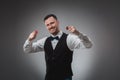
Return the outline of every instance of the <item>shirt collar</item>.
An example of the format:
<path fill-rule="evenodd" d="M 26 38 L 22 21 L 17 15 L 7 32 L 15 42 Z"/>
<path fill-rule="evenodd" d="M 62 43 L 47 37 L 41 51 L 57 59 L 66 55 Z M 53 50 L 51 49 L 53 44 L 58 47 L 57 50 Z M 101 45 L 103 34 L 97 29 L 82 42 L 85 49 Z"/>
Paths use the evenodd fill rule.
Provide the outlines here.
<path fill-rule="evenodd" d="M 60 32 L 56 35 L 53 35 L 51 34 L 52 37 L 54 37 L 58 36 L 60 38 L 62 36 L 63 32 L 62 31 L 58 31 Z"/>

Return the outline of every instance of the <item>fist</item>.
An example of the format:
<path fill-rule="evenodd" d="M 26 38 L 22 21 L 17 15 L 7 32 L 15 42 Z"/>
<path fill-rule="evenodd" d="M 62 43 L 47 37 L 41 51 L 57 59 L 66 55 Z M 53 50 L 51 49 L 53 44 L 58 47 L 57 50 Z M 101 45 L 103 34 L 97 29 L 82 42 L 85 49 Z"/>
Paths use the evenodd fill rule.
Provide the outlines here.
<path fill-rule="evenodd" d="M 39 31 L 35 30 L 31 33 L 30 34 L 28 38 L 29 42 L 30 41 L 36 38 L 38 32 Z"/>
<path fill-rule="evenodd" d="M 79 35 L 81 33 L 73 26 L 67 26 L 66 29 L 67 30 L 74 34 Z"/>
<path fill-rule="evenodd" d="M 67 26 L 66 29 L 67 30 L 73 33 L 74 33 L 76 29 L 75 28 L 74 26 Z"/>

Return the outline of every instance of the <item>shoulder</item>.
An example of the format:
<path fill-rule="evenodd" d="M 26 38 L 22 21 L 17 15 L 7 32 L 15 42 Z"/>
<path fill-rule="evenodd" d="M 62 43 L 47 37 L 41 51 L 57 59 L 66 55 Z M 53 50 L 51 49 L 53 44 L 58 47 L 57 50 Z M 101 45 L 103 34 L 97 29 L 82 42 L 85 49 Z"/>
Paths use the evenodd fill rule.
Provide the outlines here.
<path fill-rule="evenodd" d="M 79 37 L 77 35 L 73 34 L 68 34 L 67 38 L 67 42 L 71 43 L 69 44 L 76 42 L 80 42 L 81 41 Z"/>
<path fill-rule="evenodd" d="M 38 44 L 44 44 L 46 40 L 48 37 L 43 37 L 45 38 L 42 38 L 38 40 L 37 41 Z"/>
<path fill-rule="evenodd" d="M 71 43 L 75 42 L 79 40 L 78 36 L 77 36 L 73 34 L 68 34 L 67 39 L 67 41 L 69 44 L 73 44 Z"/>
<path fill-rule="evenodd" d="M 68 34 L 67 38 L 74 39 L 78 38 L 78 36 L 74 34 Z"/>

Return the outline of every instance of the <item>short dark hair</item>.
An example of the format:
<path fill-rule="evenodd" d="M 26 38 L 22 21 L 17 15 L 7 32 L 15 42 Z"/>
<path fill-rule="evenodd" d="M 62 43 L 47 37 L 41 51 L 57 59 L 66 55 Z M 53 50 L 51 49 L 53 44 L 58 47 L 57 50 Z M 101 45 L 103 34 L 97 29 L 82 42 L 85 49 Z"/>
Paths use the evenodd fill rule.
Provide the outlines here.
<path fill-rule="evenodd" d="M 45 16 L 44 19 L 44 23 L 45 21 L 46 20 L 50 17 L 52 17 L 56 19 L 57 21 L 57 16 L 54 14 L 49 14 Z"/>

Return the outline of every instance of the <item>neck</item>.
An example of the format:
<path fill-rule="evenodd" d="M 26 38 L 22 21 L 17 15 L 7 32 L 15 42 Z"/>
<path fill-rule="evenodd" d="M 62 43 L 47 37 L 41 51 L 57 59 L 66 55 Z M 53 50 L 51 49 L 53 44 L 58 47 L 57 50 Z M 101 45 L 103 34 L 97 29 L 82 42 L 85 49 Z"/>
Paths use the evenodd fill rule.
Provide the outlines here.
<path fill-rule="evenodd" d="M 58 31 L 52 34 L 52 35 L 56 36 L 60 31 L 59 29 Z"/>

